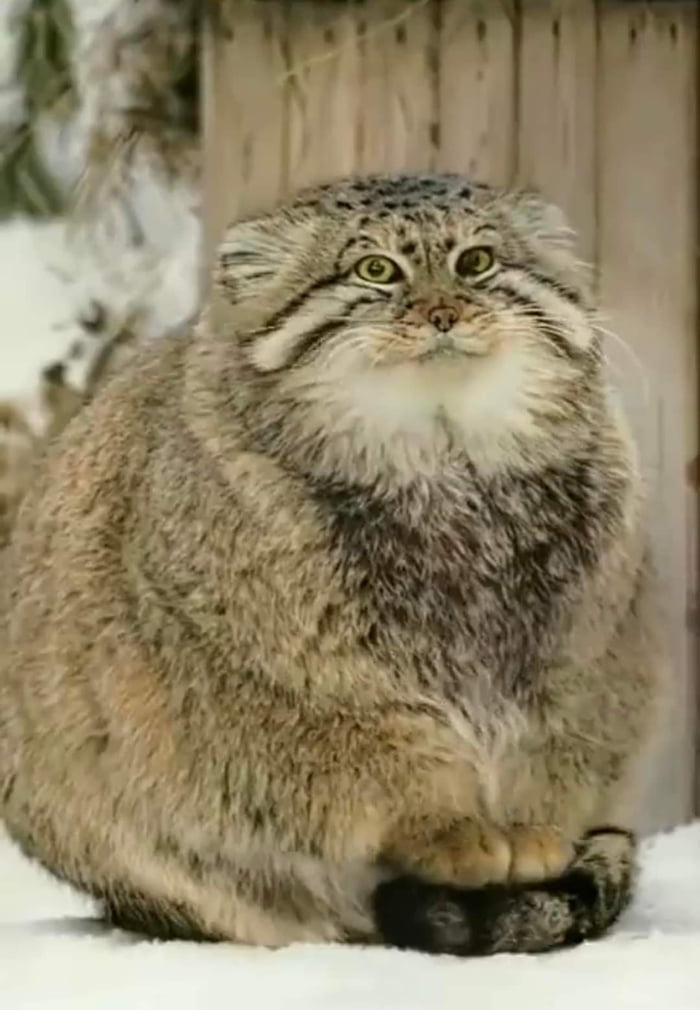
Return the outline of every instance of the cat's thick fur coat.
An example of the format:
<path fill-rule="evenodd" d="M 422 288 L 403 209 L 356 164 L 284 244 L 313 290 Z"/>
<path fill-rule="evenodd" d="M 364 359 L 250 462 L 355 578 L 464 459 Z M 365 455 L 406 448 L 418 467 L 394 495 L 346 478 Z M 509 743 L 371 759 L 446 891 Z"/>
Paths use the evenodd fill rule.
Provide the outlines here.
<path fill-rule="evenodd" d="M 306 193 L 267 217 L 232 226 L 220 250 L 217 290 L 192 339 L 170 340 L 119 375 L 67 429 L 25 502 L 12 544 L 0 645 L 0 802 L 10 833 L 45 866 L 100 898 L 113 922 L 166 935 L 193 935 L 275 945 L 297 940 L 381 940 L 441 951 L 540 949 L 598 933 L 629 899 L 633 849 L 626 806 L 651 729 L 662 667 L 655 646 L 638 475 L 628 436 L 608 399 L 595 317 L 562 224 L 551 209 L 532 197 L 496 192 L 452 176 L 359 179 Z M 403 279 L 389 290 L 357 275 L 359 255 L 390 256 Z M 458 253 L 476 245 L 496 257 L 484 276 L 462 276 Z"/>

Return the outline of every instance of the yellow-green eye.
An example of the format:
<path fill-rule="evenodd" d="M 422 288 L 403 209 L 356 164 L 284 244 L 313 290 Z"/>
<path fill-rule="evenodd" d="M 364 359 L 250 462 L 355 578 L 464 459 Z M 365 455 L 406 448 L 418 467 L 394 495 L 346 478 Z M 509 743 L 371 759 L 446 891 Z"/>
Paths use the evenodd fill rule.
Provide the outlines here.
<path fill-rule="evenodd" d="M 492 249 L 487 246 L 470 248 L 461 253 L 456 262 L 455 267 L 455 271 L 461 276 L 477 276 L 486 272 L 492 267 L 495 261 L 495 257 Z"/>
<path fill-rule="evenodd" d="M 356 274 L 361 280 L 377 284 L 390 284 L 395 283 L 403 277 L 403 272 L 396 262 L 388 257 L 380 255 L 370 255 L 361 259 L 354 268 Z"/>

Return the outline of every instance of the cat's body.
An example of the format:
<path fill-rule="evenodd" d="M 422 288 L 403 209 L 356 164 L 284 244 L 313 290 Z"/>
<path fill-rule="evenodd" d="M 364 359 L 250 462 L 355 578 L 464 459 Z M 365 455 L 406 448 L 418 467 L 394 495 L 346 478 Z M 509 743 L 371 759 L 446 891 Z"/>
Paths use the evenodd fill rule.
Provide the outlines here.
<path fill-rule="evenodd" d="M 221 250 L 220 291 L 191 341 L 170 342 L 119 377 L 74 421 L 29 496 L 11 549 L 17 572 L 5 609 L 0 674 L 0 795 L 10 832 L 45 865 L 103 899 L 114 921 L 173 935 L 191 934 L 275 945 L 298 939 L 383 939 L 439 949 L 536 949 L 594 932 L 613 918 L 628 898 L 631 844 L 625 833 L 585 834 L 607 823 L 626 827 L 631 785 L 651 729 L 660 668 L 653 640 L 638 480 L 628 439 L 608 404 L 592 317 L 558 233 L 549 235 L 538 204 L 431 177 L 382 179 L 318 191 L 266 220 L 238 225 Z M 500 260 L 466 279 L 437 258 L 457 254 L 474 230 L 487 234 Z M 404 280 L 376 280 L 382 265 L 357 266 L 358 245 L 390 251 Z M 488 887 L 484 922 L 469 926 L 469 894 L 441 886 Z M 406 933 L 405 895 L 418 895 L 420 928 Z"/>

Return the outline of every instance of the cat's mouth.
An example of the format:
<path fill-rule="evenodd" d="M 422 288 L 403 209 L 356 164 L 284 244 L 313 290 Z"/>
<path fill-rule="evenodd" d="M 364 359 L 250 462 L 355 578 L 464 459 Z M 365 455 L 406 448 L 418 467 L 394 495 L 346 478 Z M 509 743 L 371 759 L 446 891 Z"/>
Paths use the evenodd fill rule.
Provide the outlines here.
<path fill-rule="evenodd" d="M 489 352 L 489 348 L 483 340 L 473 336 L 455 335 L 448 333 L 437 333 L 431 341 L 428 347 L 424 348 L 417 356 L 417 360 L 427 362 L 454 359 L 463 359 L 473 357 L 482 357 Z"/>

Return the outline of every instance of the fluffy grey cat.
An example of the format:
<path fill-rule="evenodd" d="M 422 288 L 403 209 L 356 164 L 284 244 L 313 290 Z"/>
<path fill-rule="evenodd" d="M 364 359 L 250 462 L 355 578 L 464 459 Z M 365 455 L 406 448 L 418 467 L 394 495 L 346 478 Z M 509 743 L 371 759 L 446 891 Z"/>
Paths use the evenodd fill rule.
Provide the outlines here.
<path fill-rule="evenodd" d="M 163 936 L 193 936 L 274 945 L 302 939 L 382 942 L 457 953 L 544 949 L 601 933 L 627 904 L 633 880 L 634 838 L 628 830 L 633 787 L 652 728 L 662 669 L 655 643 L 638 475 L 629 438 L 607 395 L 596 315 L 560 215 L 533 196 L 497 191 L 453 175 L 360 178 L 307 191 L 265 216 L 232 225 L 219 251 L 216 289 L 193 337 L 166 342 L 116 378 L 69 427 L 43 467 L 14 531 L 0 645 L 0 798 L 9 831 L 43 865 L 99 898 L 111 922 Z"/>

